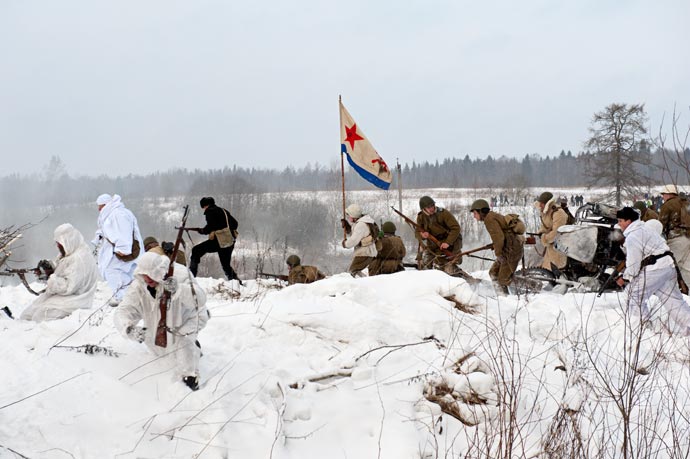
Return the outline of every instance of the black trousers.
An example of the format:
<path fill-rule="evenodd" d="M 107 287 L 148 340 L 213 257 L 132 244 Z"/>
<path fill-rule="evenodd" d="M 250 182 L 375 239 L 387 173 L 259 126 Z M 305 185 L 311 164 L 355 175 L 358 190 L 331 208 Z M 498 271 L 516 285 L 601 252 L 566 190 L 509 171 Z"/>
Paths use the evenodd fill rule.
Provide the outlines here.
<path fill-rule="evenodd" d="M 203 256 L 209 253 L 218 253 L 219 259 L 223 270 L 228 280 L 239 279 L 231 264 L 231 258 L 234 247 L 234 243 L 232 246 L 221 249 L 216 239 L 212 240 L 207 240 L 194 246 L 191 253 L 191 259 L 189 268 L 193 275 L 197 275 L 198 266 Z"/>

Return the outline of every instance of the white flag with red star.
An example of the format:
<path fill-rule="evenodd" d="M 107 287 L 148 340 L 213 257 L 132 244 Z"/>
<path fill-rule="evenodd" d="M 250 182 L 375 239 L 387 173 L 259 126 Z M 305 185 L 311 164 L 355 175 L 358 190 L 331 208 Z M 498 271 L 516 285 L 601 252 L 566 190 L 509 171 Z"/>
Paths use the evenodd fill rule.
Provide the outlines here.
<path fill-rule="evenodd" d="M 341 151 L 347 155 L 348 163 L 366 180 L 378 187 L 384 189 L 389 189 L 392 179 L 391 173 L 386 163 L 377 152 L 361 130 L 340 101 L 340 123 Z"/>

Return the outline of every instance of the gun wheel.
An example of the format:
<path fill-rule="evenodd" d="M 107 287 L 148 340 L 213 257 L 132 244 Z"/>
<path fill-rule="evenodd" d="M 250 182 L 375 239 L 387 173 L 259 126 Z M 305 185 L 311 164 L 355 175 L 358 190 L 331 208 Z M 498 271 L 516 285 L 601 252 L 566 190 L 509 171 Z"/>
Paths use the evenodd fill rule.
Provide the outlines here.
<path fill-rule="evenodd" d="M 515 289 L 518 294 L 523 294 L 538 293 L 544 290 L 550 290 L 556 283 L 556 277 L 550 270 L 538 267 L 519 269 L 514 275 L 511 287 Z"/>

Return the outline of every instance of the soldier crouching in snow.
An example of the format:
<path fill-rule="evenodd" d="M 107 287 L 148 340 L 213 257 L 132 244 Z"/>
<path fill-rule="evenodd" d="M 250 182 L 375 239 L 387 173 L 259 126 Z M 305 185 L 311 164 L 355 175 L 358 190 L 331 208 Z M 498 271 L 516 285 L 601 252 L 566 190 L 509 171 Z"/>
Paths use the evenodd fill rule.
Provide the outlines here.
<path fill-rule="evenodd" d="M 54 232 L 54 237 L 60 254 L 55 262 L 55 268 L 47 282 L 46 290 L 28 307 L 21 313 L 21 319 L 25 320 L 40 321 L 60 319 L 68 316 L 74 311 L 81 308 L 88 309 L 92 307 L 98 276 L 97 266 L 90 250 L 84 241 L 82 234 L 70 224 L 66 223 L 57 227 Z"/>
<path fill-rule="evenodd" d="M 173 277 L 164 281 L 170 260 L 155 253 L 147 252 L 139 258 L 133 281 L 127 290 L 123 299 L 115 313 L 114 320 L 115 326 L 122 335 L 136 341 L 145 343 L 151 351 L 157 355 L 170 354 L 176 359 L 177 369 L 184 383 L 193 390 L 198 390 L 200 349 L 196 340 L 198 332 L 206 325 L 209 315 L 205 305 L 207 296 L 184 265 L 175 264 Z M 167 311 L 167 347 L 160 347 L 155 344 L 156 332 L 161 315 L 159 305 L 165 289 L 171 293 Z M 143 326 L 137 325 L 143 320 Z"/>
<path fill-rule="evenodd" d="M 456 274 L 461 271 L 457 265 L 461 264 L 462 259 L 458 258 L 450 262 L 448 258 L 448 254 L 456 255 L 460 253 L 462 248 L 462 238 L 460 225 L 455 217 L 447 210 L 436 206 L 435 200 L 428 196 L 423 196 L 419 201 L 420 211 L 417 216 L 417 227 L 414 235 L 424 248 L 421 259 L 423 269 L 439 269 L 451 275 Z M 440 242 L 439 246 L 432 242 L 429 235 Z"/>

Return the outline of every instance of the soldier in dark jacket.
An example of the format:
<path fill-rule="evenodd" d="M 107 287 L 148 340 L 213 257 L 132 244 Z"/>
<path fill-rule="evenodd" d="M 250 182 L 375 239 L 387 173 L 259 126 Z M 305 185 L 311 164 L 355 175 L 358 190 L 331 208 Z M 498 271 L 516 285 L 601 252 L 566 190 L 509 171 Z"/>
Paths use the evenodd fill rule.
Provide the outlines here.
<path fill-rule="evenodd" d="M 648 207 L 644 201 L 636 201 L 633 206 L 636 209 L 640 211 L 640 217 L 641 221 L 645 222 L 654 219 L 658 220 L 659 216 L 653 209 Z"/>
<path fill-rule="evenodd" d="M 296 255 L 290 255 L 286 261 L 289 273 L 288 276 L 288 285 L 292 285 L 296 283 L 311 283 L 325 278 L 326 276 L 314 266 L 302 266 L 300 258 Z"/>
<path fill-rule="evenodd" d="M 428 196 L 424 196 L 419 200 L 420 210 L 417 216 L 418 227 L 415 232 L 415 237 L 424 245 L 424 251 L 422 255 L 422 269 L 438 268 L 452 275 L 457 273 L 461 270 L 455 265 L 461 263 L 461 258 L 456 259 L 453 263 L 449 262 L 448 254 L 460 254 L 462 247 L 461 227 L 455 217 L 447 210 L 436 207 L 434 200 Z M 429 239 L 429 234 L 439 241 L 440 247 Z"/>
<path fill-rule="evenodd" d="M 374 260 L 369 267 L 369 275 L 387 274 L 404 271 L 403 260 L 406 254 L 406 249 L 401 238 L 395 235 L 396 228 L 394 223 L 387 221 L 382 225 L 382 230 L 384 235 L 381 239 L 381 248 L 378 252 Z"/>
<path fill-rule="evenodd" d="M 483 221 L 493 243 L 493 249 L 496 257 L 494 262 L 489 271 L 490 276 L 500 293 L 504 294 L 508 294 L 508 287 L 512 281 L 513 275 L 523 255 L 523 242 L 509 227 L 504 216 L 496 212 L 490 210 L 488 202 L 483 199 L 478 199 L 471 205 L 471 212 L 476 221 Z"/>
<path fill-rule="evenodd" d="M 234 247 L 234 239 L 229 246 L 222 247 L 225 243 L 219 243 L 215 233 L 228 227 L 234 236 L 238 227 L 238 222 L 228 211 L 215 205 L 215 200 L 211 197 L 205 197 L 200 200 L 200 205 L 204 212 L 207 224 L 204 228 L 195 229 L 201 234 L 209 235 L 209 239 L 192 247 L 191 260 L 189 269 L 196 277 L 199 263 L 202 257 L 208 253 L 218 253 L 219 259 L 224 272 L 228 280 L 237 279 L 242 286 L 242 283 L 231 265 L 231 258 Z"/>

